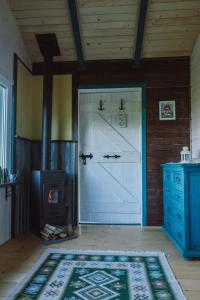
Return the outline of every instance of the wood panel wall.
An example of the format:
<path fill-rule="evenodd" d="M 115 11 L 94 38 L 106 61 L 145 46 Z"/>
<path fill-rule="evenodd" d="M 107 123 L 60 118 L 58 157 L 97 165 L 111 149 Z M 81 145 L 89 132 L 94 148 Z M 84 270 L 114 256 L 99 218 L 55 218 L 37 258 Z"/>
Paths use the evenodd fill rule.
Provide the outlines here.
<path fill-rule="evenodd" d="M 73 78 L 73 99 L 74 107 L 73 111 L 74 127 L 74 139 L 77 139 L 77 88 L 81 85 L 115 84 L 132 83 L 146 83 L 147 117 L 147 215 L 147 219 L 148 225 L 161 225 L 163 221 L 162 179 L 162 170 L 160 164 L 168 162 L 178 162 L 180 159 L 180 151 L 182 146 L 190 144 L 190 59 L 186 57 L 184 58 L 156 59 L 143 61 L 139 67 L 135 67 L 127 63 L 122 63 L 118 64 L 105 62 L 101 64 L 99 63 L 91 63 L 87 65 L 85 71 L 75 71 Z M 159 100 L 166 100 L 173 99 L 176 101 L 177 118 L 175 121 L 159 121 Z"/>

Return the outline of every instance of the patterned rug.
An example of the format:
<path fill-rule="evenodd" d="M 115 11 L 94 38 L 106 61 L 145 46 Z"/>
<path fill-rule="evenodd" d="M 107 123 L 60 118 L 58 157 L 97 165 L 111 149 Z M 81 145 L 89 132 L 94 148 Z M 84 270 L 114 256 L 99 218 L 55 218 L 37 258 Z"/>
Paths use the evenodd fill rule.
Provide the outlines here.
<path fill-rule="evenodd" d="M 168 264 L 164 254 L 160 252 L 139 252 L 95 251 L 72 250 L 48 249 L 43 255 L 31 271 L 24 280 L 11 294 L 7 299 L 24 300 L 126 300 L 186 300 Z"/>

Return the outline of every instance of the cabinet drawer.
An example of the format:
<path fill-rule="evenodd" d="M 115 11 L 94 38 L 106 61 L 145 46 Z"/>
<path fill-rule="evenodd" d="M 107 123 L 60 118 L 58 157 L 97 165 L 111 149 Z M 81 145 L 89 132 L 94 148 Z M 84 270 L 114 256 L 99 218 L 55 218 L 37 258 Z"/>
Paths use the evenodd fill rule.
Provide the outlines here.
<path fill-rule="evenodd" d="M 168 183 L 172 183 L 173 181 L 173 172 L 169 170 L 164 170 L 163 178 L 164 182 Z"/>
<path fill-rule="evenodd" d="M 177 222 L 181 227 L 185 225 L 184 220 L 184 213 L 177 209 L 177 207 L 173 206 L 173 204 L 169 201 L 165 201 L 164 206 L 164 214 L 166 217 L 170 217 L 171 218 L 173 222 Z"/>
<path fill-rule="evenodd" d="M 175 232 L 174 233 L 174 237 L 180 245 L 184 248 L 185 248 L 185 232 L 179 228 L 176 228 Z"/>
<path fill-rule="evenodd" d="M 183 185 L 184 187 L 183 182 L 184 184 L 183 180 L 184 182 L 183 178 L 184 179 L 183 175 L 181 171 L 174 171 L 173 174 L 173 180 L 174 188 L 176 188 L 178 190 L 183 190 Z"/>
<path fill-rule="evenodd" d="M 175 239 L 179 244 L 180 245 L 184 248 L 185 248 L 185 233 L 184 228 L 182 228 L 179 224 L 169 217 L 166 216 L 165 219 L 165 223 L 164 221 L 165 227 L 171 235 L 173 239 Z"/>
<path fill-rule="evenodd" d="M 171 200 L 173 196 L 173 192 L 171 188 L 169 186 L 165 185 L 164 188 L 163 192 L 164 200 L 164 201 L 169 200 Z"/>
<path fill-rule="evenodd" d="M 184 195 L 182 191 L 174 190 L 173 191 L 172 195 L 173 193 L 173 195 L 171 199 L 173 205 L 176 207 L 182 212 L 184 211 Z"/>
<path fill-rule="evenodd" d="M 172 205 L 174 206 L 182 212 L 184 211 L 184 195 L 182 191 L 179 191 L 175 189 L 171 188 L 165 188 L 164 186 L 163 196 L 164 194 L 164 204 L 167 201 Z"/>
<path fill-rule="evenodd" d="M 183 175 L 181 171 L 174 171 L 173 174 L 173 181 L 175 184 L 179 184 L 182 185 L 183 183 Z"/>

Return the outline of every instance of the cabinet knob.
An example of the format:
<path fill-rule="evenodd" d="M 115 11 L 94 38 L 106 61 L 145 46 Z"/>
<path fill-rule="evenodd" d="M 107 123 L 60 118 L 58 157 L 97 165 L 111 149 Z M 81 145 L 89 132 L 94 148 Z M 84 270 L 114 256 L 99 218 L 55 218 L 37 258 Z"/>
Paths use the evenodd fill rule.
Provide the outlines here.
<path fill-rule="evenodd" d="M 181 176 L 177 175 L 175 177 L 175 182 L 179 184 L 181 183 Z"/>
<path fill-rule="evenodd" d="M 182 234 L 179 232 L 177 232 L 177 237 L 180 239 L 182 239 Z"/>

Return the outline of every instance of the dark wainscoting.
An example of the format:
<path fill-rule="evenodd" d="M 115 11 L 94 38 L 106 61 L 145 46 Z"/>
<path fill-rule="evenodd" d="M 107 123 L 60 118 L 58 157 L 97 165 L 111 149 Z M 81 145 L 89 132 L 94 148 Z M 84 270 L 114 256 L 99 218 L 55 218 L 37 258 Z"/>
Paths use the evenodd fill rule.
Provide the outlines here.
<path fill-rule="evenodd" d="M 20 184 L 17 185 L 15 191 L 14 205 L 14 209 L 13 214 L 15 214 L 12 219 L 16 223 L 12 226 L 14 230 L 13 236 L 17 236 L 29 229 L 29 221 L 30 199 L 30 185 L 31 163 L 31 141 L 21 138 L 16 138 L 16 157 L 15 164 L 16 170 L 20 172 L 21 176 L 20 177 Z"/>
<path fill-rule="evenodd" d="M 17 136 L 16 141 L 16 168 L 21 174 L 21 181 L 20 185 L 16 188 L 15 203 L 15 236 L 20 234 L 29 230 L 30 208 L 30 184 L 31 174 L 32 170 L 40 169 L 41 163 L 41 141 L 32 141 Z M 52 141 L 51 154 L 51 169 L 58 169 L 65 170 L 67 179 L 66 182 L 66 195 L 68 203 L 69 203 L 68 218 L 67 222 L 70 224 L 76 224 L 77 218 L 77 207 L 76 203 L 77 195 L 77 164 L 76 166 L 77 158 L 77 142 L 71 141 Z"/>

